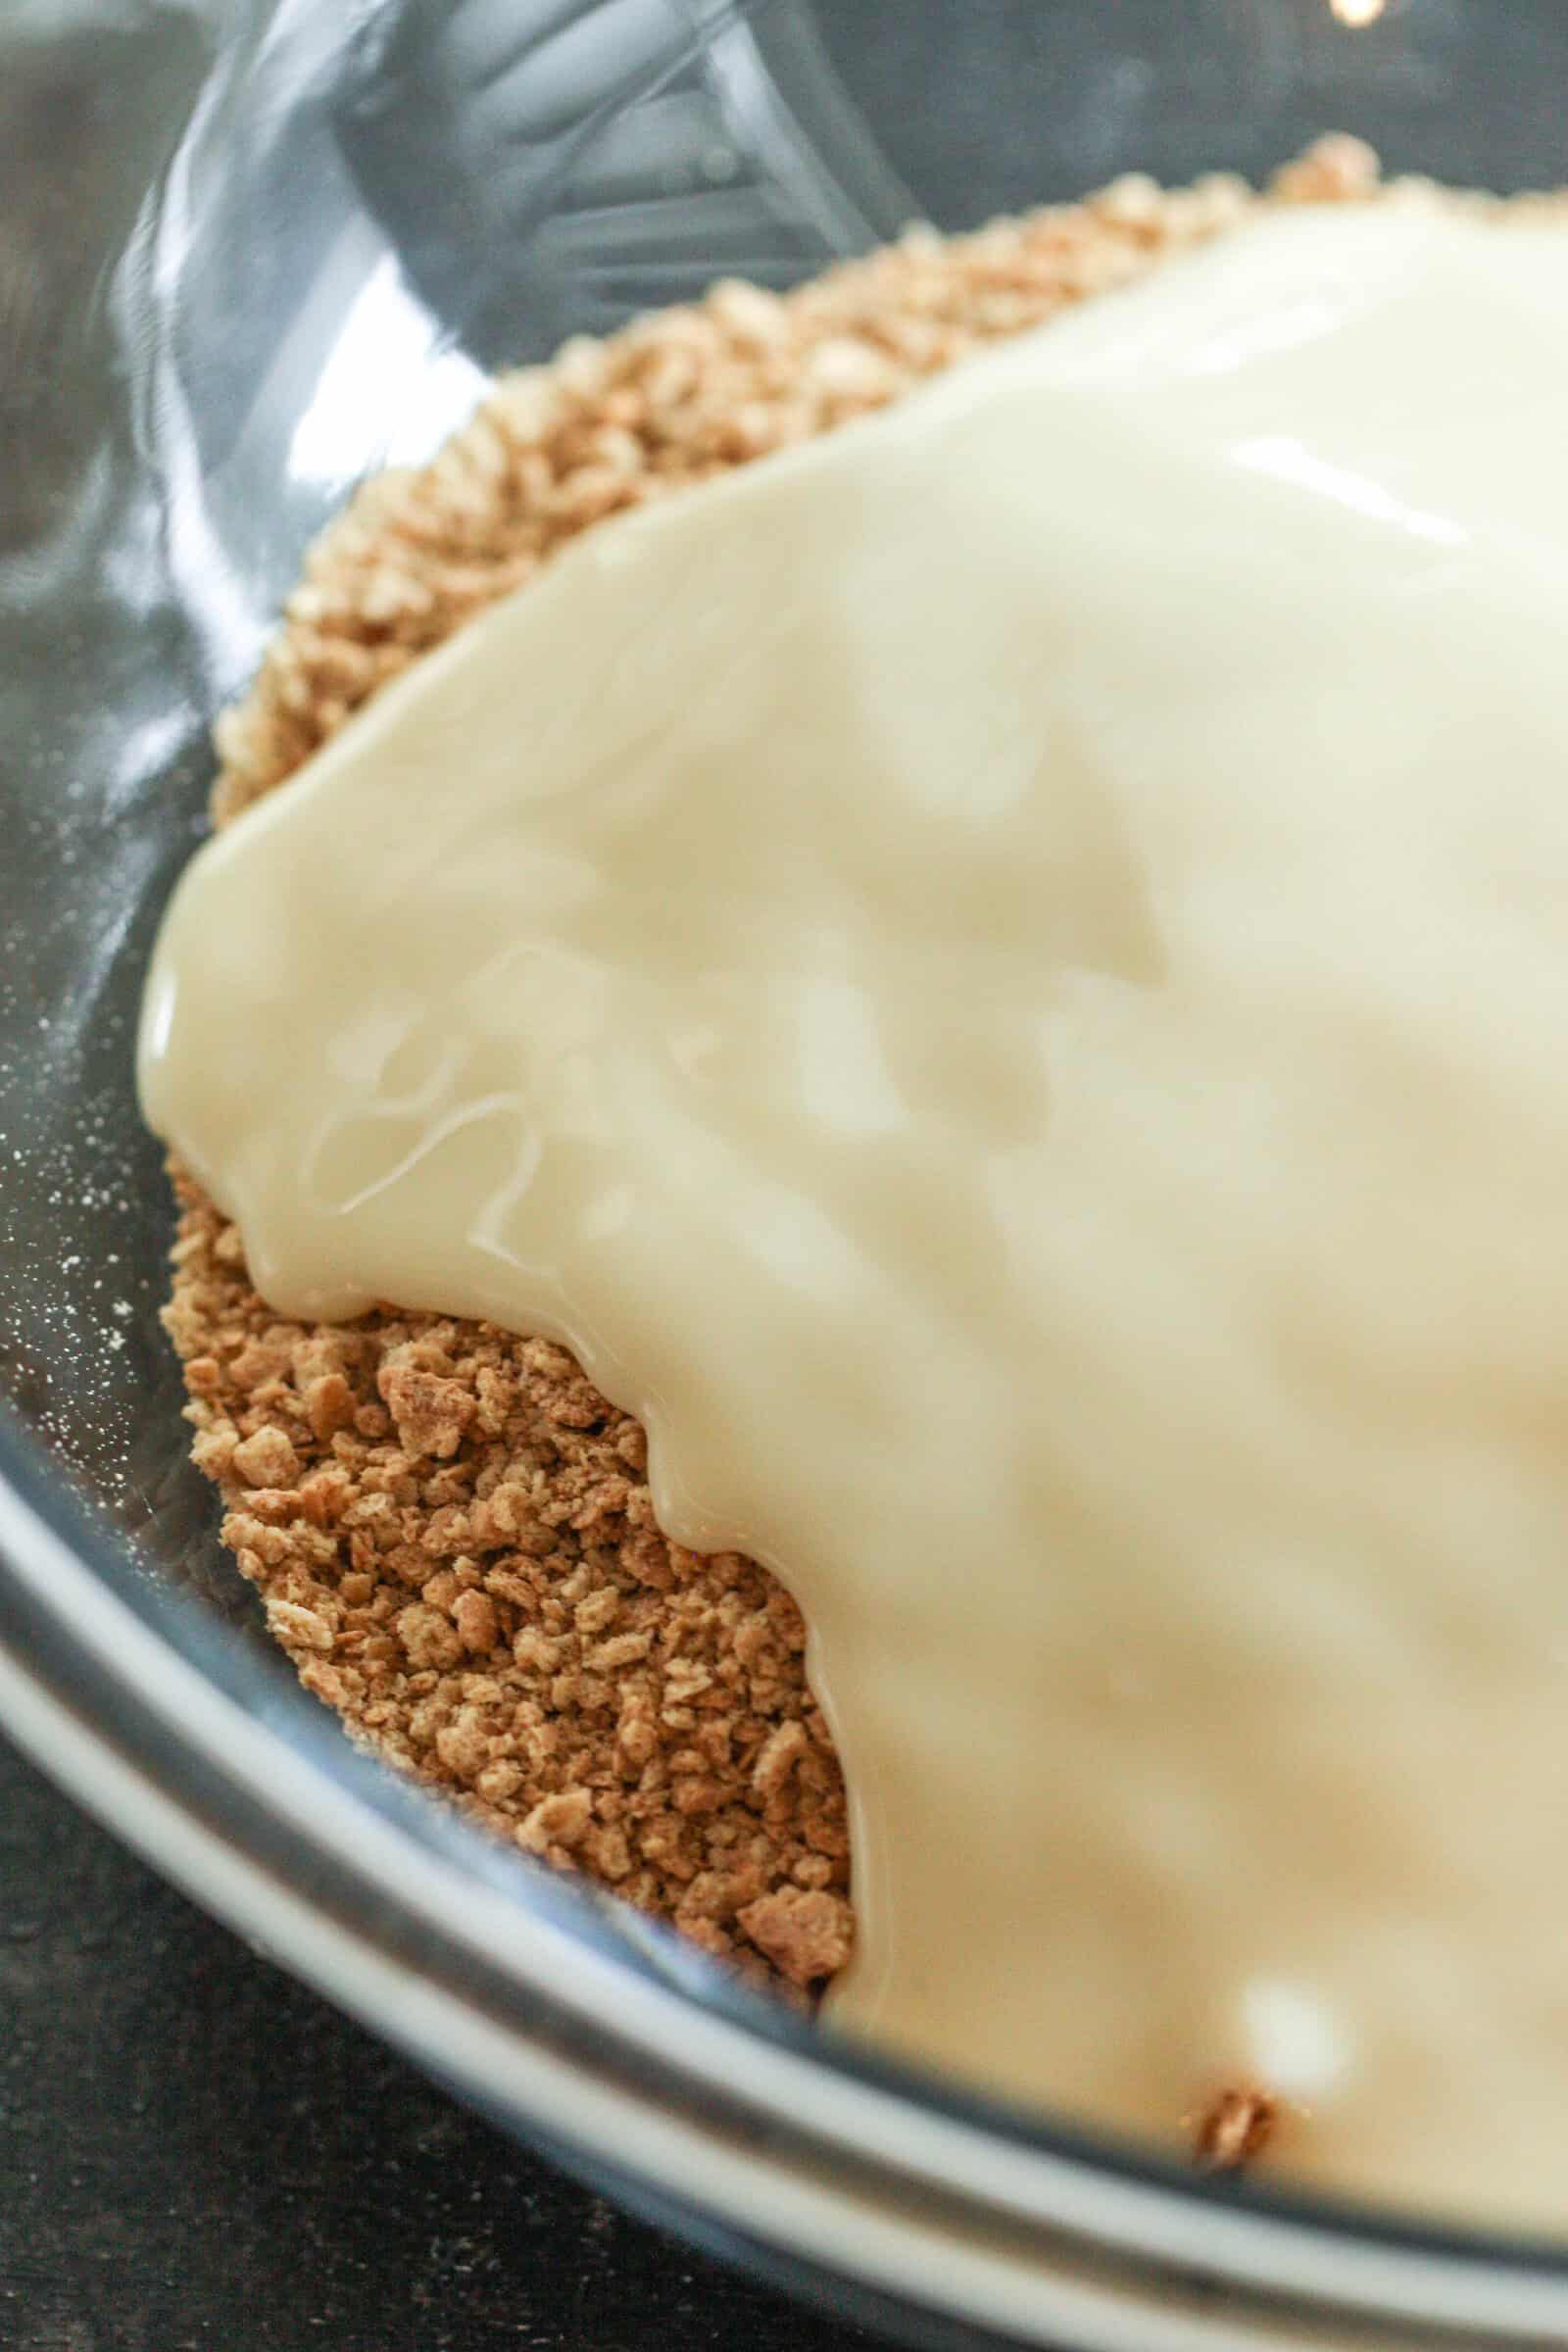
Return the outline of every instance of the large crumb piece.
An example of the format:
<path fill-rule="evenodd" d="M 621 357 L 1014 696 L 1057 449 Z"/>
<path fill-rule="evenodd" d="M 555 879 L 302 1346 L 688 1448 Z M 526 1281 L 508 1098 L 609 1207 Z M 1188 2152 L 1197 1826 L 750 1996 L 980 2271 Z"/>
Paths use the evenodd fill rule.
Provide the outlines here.
<path fill-rule="evenodd" d="M 576 1865 L 719 1952 L 804 1983 L 806 1924 L 783 1961 L 739 1920 L 757 1902 L 790 1897 L 835 1906 L 842 1955 L 848 1858 L 843 1788 L 826 1729 L 805 1684 L 802 1622 L 789 1596 L 756 1565 L 733 1557 L 701 1558 L 666 1542 L 654 1523 L 641 1429 L 599 1397 L 564 1350 L 482 1325 L 381 1311 L 337 1329 L 281 1322 L 251 1290 L 232 1229 L 177 1170 L 182 1210 L 175 1294 L 166 1318 L 186 1362 L 197 1457 L 224 1495 L 223 1539 L 265 1597 L 269 1625 L 310 1688 L 387 1759 L 453 1793 L 492 1829 L 557 1863 Z"/>
<path fill-rule="evenodd" d="M 853 1916 L 847 1902 L 833 1893 L 791 1886 L 776 1889 L 749 1904 L 739 1916 L 739 1925 L 785 1979 L 804 1989 L 832 1978 L 848 1961 L 853 1942 Z"/>
<path fill-rule="evenodd" d="M 1255 2087 L 1232 2087 L 1218 2094 L 1200 2118 L 1194 2137 L 1193 2156 L 1200 2169 L 1211 2173 L 1236 2173 L 1245 2170 L 1264 2153 L 1276 2135 L 1279 2120 L 1278 2101 Z"/>

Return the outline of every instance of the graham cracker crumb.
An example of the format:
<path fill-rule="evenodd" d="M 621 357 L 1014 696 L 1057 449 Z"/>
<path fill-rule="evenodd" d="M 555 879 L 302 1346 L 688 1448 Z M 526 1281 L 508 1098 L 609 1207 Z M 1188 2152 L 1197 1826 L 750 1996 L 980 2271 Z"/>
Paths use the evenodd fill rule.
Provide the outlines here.
<path fill-rule="evenodd" d="M 1194 2139 L 1194 2158 L 1200 2169 L 1212 2173 L 1241 2172 L 1264 2153 L 1275 2136 L 1279 2121 L 1278 2102 L 1258 2087 L 1231 2087 L 1218 2094 L 1200 2119 Z"/>
<path fill-rule="evenodd" d="M 390 1411 L 399 1442 L 409 1456 L 448 1460 L 456 1453 L 476 1409 L 476 1401 L 461 1382 L 420 1368 L 401 1354 L 384 1361 L 377 1375 L 376 1389 Z"/>
<path fill-rule="evenodd" d="M 1304 154 L 1282 169 L 1271 183 L 1271 192 L 1278 201 L 1289 203 L 1344 202 L 1366 198 L 1376 190 L 1381 175 L 1378 155 L 1366 142 L 1348 134 L 1331 134 L 1320 139 Z"/>
<path fill-rule="evenodd" d="M 853 1942 L 853 1919 L 848 1902 L 831 1892 L 784 1886 L 753 1902 L 738 1914 L 738 1923 L 753 1941 L 789 1982 L 804 1988 L 830 1979 L 847 1962 Z"/>
<path fill-rule="evenodd" d="M 479 1323 L 380 1309 L 336 1329 L 280 1322 L 249 1286 L 240 1235 L 177 1167 L 180 1218 L 168 1328 L 185 1363 L 194 1456 L 227 1505 L 222 1533 L 305 1683 L 383 1758 L 451 1794 L 494 1833 L 598 1878 L 715 1952 L 788 1986 L 819 1986 L 851 1951 L 846 1807 L 837 1758 L 804 1675 L 804 1626 L 790 1596 L 753 1561 L 682 1551 L 655 1524 L 642 1431 L 599 1396 L 564 1349 Z M 1372 152 L 1344 138 L 1325 140 L 1279 175 L 1266 199 L 1225 174 L 1170 194 L 1134 175 L 1078 205 L 1053 206 L 950 241 L 923 227 L 783 297 L 730 281 L 700 304 L 645 318 L 604 344 L 577 338 L 549 366 L 505 376 L 432 463 L 370 480 L 315 545 L 249 694 L 219 721 L 214 817 L 223 824 L 293 772 L 354 710 L 592 524 L 872 411 L 983 345 L 1036 325 L 1276 204 L 1334 203 L 1383 196 Z M 1258 2153 L 1274 2122 L 1262 2093 L 1228 2092 L 1199 2131 L 1199 2161 L 1229 2165 Z"/>

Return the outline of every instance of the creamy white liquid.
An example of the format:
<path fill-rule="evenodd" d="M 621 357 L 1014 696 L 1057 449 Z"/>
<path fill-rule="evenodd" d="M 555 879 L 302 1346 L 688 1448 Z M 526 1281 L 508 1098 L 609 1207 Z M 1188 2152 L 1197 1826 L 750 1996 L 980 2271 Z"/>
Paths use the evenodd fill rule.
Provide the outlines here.
<path fill-rule="evenodd" d="M 658 1512 L 679 1541 L 757 1554 L 799 1594 L 852 1790 L 860 1941 L 835 2018 L 1019 2097 L 1171 2135 L 1220 2082 L 1259 2079 L 1301 2109 L 1280 2161 L 1338 2183 L 1557 2224 L 1568 2212 L 1568 236 L 1370 210 L 1277 220 L 962 369 L 891 415 L 597 531 L 376 701 L 294 780 L 200 854 L 173 900 L 147 993 L 140 1072 L 147 1114 L 242 1224 L 257 1285 L 286 1314 L 346 1317 L 378 1297 L 560 1336 L 649 1431 Z"/>

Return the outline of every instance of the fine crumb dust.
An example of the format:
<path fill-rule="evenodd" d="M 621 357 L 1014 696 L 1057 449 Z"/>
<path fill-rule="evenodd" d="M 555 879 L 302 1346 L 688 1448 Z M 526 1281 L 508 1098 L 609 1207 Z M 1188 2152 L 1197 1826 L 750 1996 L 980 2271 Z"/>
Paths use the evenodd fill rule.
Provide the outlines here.
<path fill-rule="evenodd" d="M 304 1682 L 382 1757 L 456 1797 L 487 1827 L 559 1865 L 577 1867 L 755 1976 L 809 1993 L 844 1964 L 853 1938 L 845 1794 L 830 1737 L 805 1680 L 801 1616 L 771 1576 L 740 1556 L 699 1557 L 666 1541 L 653 1520 L 641 1429 L 598 1396 L 566 1351 L 485 1325 L 382 1309 L 336 1329 L 281 1322 L 249 1287 L 239 1232 L 176 1170 L 181 1215 L 168 1328 L 184 1361 L 196 1461 L 222 1494 L 223 1535 Z M 500 381 L 467 426 L 425 467 L 371 479 L 316 545 L 250 693 L 219 722 L 215 817 L 221 824 L 282 780 L 376 690 L 591 524 L 875 409 L 978 346 L 1029 327 L 1242 220 L 1256 205 L 1422 198 L 1411 182 L 1383 187 L 1371 151 L 1344 137 L 1325 140 L 1280 174 L 1266 197 L 1221 175 L 1170 194 L 1142 178 L 951 241 L 926 228 L 781 298 L 739 282 Z M 1249 2093 L 1202 2123 L 1196 2146 L 1210 2166 L 1244 2162 L 1268 2134 L 1269 2103 Z"/>

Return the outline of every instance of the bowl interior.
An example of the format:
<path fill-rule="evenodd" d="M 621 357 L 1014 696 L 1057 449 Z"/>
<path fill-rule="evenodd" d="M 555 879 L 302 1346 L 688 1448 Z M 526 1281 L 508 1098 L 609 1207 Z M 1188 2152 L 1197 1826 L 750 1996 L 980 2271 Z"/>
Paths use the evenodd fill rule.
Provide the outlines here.
<path fill-rule="evenodd" d="M 263 1636 L 252 1599 L 217 1543 L 215 1498 L 185 1460 L 180 1383 L 158 1322 L 172 1215 L 157 1150 L 136 1119 L 130 1059 L 141 972 L 163 899 L 202 830 L 212 716 L 247 676 L 309 539 L 366 471 L 424 455 L 466 415 L 492 370 L 737 273 L 784 285 L 924 216 L 953 228 L 1140 169 L 1173 180 L 1222 167 L 1261 175 L 1327 127 L 1370 136 L 1393 167 L 1501 188 L 1568 181 L 1568 12 L 1550 0 L 906 0 L 898 9 L 661 0 L 443 0 L 342 13 L 288 0 L 238 17 L 130 0 L 112 14 L 21 8 L 0 33 L 0 1468 L 98 1523 L 87 1562 L 293 1741 L 317 1747 L 336 1735 Z M 623 1947 L 637 1967 L 684 1968 L 639 1932 Z"/>

